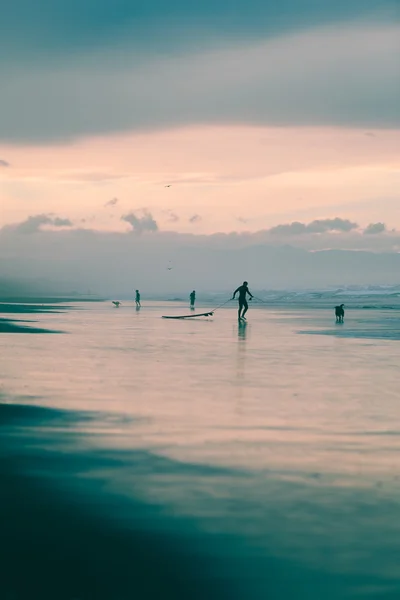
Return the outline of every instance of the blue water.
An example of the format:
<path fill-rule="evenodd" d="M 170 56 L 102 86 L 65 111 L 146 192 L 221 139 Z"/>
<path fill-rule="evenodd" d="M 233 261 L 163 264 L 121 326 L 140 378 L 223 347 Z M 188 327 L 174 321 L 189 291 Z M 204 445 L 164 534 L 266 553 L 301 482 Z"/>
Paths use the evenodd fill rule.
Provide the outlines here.
<path fill-rule="evenodd" d="M 247 325 L 238 326 L 234 308 L 223 308 L 210 319 L 180 321 L 160 319 L 162 314 L 182 314 L 188 309 L 181 304 L 152 302 L 139 311 L 129 302 L 117 309 L 107 303 L 75 303 L 52 311 L 11 317 L 36 322 L 20 324 L 39 330 L 32 334 L 0 333 L 1 379 L 0 505 L 2 584 L 5 599 L 100 599 L 204 598 L 251 599 L 389 599 L 400 598 L 400 499 L 399 314 L 397 306 L 383 309 L 381 300 L 369 310 L 349 300 L 344 325 L 335 325 L 330 305 L 313 298 L 313 302 L 250 307 Z M 42 330 L 64 331 L 46 336 Z"/>

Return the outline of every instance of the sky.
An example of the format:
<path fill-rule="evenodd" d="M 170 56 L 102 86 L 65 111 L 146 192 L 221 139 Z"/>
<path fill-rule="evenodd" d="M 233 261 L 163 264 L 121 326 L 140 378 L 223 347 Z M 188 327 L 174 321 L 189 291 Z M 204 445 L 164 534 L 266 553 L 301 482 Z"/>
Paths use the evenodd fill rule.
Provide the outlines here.
<path fill-rule="evenodd" d="M 178 251 L 217 241 L 227 252 L 233 239 L 238 247 L 292 245 L 306 251 L 334 249 L 398 253 L 400 224 L 400 11 L 398 0 L 352 0 L 323 3 L 318 0 L 225 0 L 194 3 L 178 0 L 144 2 L 115 0 L 17 0 L 0 2 L 0 252 L 21 266 L 32 243 L 43 247 L 36 259 L 39 275 L 44 254 L 63 251 L 60 263 L 67 261 L 79 236 L 81 254 L 90 256 L 94 237 L 106 247 L 112 235 L 114 247 L 125 247 L 126 242 L 145 249 L 150 242 L 163 257 L 172 235 Z"/>

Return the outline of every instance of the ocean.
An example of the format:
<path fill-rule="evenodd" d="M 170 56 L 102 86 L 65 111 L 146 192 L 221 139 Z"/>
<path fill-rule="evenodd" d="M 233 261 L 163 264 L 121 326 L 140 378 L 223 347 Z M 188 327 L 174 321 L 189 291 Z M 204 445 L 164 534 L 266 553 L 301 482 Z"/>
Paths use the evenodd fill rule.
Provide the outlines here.
<path fill-rule="evenodd" d="M 211 318 L 164 320 L 161 315 L 191 314 L 186 303 L 145 301 L 139 311 L 130 300 L 116 308 L 109 302 L 70 302 L 28 306 L 0 305 L 0 566 L 0 597 L 5 600 L 167 600 L 171 599 L 284 600 L 398 600 L 400 596 L 400 295 L 399 291 L 339 291 L 263 295 L 265 302 L 250 304 L 247 324 L 237 322 L 235 302 L 218 309 Z M 336 325 L 332 307 L 345 302 L 345 323 Z M 205 312 L 226 299 L 197 305 L 196 312 Z"/>

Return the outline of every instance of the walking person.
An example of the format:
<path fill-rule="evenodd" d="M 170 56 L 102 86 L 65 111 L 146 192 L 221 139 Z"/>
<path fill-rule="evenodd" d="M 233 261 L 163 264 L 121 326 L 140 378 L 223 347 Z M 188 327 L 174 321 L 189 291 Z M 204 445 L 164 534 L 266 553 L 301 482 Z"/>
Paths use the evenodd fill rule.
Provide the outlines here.
<path fill-rule="evenodd" d="M 136 290 L 136 294 L 135 299 L 136 307 L 141 307 L 141 298 L 139 290 Z"/>
<path fill-rule="evenodd" d="M 244 281 L 242 285 L 237 288 L 233 294 L 232 299 L 233 301 L 235 298 L 237 293 L 239 293 L 238 300 L 239 304 L 238 315 L 238 320 L 246 320 L 245 315 L 248 309 L 247 294 L 251 300 L 253 296 L 248 288 L 248 282 Z"/>
<path fill-rule="evenodd" d="M 195 290 L 193 290 L 190 294 L 190 308 L 193 309 L 194 309 L 195 304 L 196 294 Z"/>

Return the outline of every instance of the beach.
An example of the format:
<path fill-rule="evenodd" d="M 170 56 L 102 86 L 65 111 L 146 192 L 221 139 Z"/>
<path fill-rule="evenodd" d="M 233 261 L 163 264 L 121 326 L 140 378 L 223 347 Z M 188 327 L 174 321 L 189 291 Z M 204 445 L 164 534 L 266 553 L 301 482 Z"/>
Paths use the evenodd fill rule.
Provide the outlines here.
<path fill-rule="evenodd" d="M 397 296 L 345 296 L 345 323 L 336 325 L 333 310 L 337 300 L 326 295 L 293 296 L 250 305 L 247 323 L 238 324 L 235 302 L 216 311 L 213 317 L 183 320 L 164 320 L 163 315 L 190 314 L 186 303 L 143 301 L 140 311 L 128 300 L 117 309 L 110 303 L 70 302 L 5 311 L 1 309 L 0 426 L 2 564 L 4 598 L 23 600 L 30 598 L 70 600 L 144 598 L 311 599 L 394 599 L 400 597 L 400 499 L 398 372 L 400 353 L 400 308 Z M 211 310 L 217 303 L 196 306 L 196 313 Z"/>

